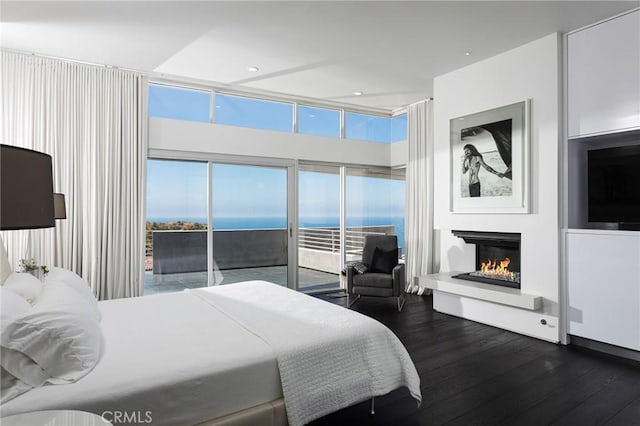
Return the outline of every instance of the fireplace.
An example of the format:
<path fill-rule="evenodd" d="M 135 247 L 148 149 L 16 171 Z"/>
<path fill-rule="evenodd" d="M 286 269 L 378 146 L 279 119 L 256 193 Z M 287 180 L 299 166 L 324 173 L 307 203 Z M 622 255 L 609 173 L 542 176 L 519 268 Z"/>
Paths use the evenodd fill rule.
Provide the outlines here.
<path fill-rule="evenodd" d="M 454 278 L 520 289 L 521 278 L 520 273 L 520 243 L 521 237 L 519 233 L 488 232 L 466 231 L 453 230 L 452 234 L 462 239 L 469 244 L 476 244 L 475 271 L 454 275 Z"/>

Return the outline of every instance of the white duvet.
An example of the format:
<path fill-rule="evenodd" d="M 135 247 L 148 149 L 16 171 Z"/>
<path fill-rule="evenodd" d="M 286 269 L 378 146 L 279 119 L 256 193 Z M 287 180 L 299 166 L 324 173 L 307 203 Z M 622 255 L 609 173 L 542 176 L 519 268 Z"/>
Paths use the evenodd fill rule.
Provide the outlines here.
<path fill-rule="evenodd" d="M 257 281 L 207 289 L 195 290 L 196 294 L 262 339 L 274 350 L 277 359 L 289 424 L 293 426 L 302 425 L 322 416 L 374 396 L 382 395 L 403 386 L 407 387 L 414 398 L 421 403 L 420 382 L 414 365 L 404 347 L 393 333 L 379 322 L 360 314 L 276 285 Z"/>

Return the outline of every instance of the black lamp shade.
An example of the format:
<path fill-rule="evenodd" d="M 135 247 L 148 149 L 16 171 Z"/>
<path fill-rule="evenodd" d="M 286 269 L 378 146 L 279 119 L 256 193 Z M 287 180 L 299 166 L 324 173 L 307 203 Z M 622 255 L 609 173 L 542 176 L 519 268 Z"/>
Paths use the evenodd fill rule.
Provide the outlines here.
<path fill-rule="evenodd" d="M 51 156 L 40 152 L 7 145 L 0 145 L 0 229 L 7 230 L 54 227 L 55 223 L 52 170 L 52 161 Z"/>

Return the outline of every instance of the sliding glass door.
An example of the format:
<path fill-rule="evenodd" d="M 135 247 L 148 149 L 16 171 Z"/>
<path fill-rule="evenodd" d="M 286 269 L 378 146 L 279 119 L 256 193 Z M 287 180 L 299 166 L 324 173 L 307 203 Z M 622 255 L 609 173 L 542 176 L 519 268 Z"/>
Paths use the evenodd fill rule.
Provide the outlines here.
<path fill-rule="evenodd" d="M 303 291 L 313 291 L 338 289 L 340 285 L 341 255 L 340 232 L 340 167 L 336 166 L 300 164 L 298 171 L 298 288 Z"/>
<path fill-rule="evenodd" d="M 178 291 L 188 288 L 207 286 L 207 237 L 208 225 L 207 202 L 208 186 L 207 182 L 208 170 L 208 162 L 162 160 L 149 159 L 147 163 L 147 195 L 146 246 L 144 294 L 151 294 L 161 292 Z"/>
<path fill-rule="evenodd" d="M 231 164 L 211 163 L 212 207 L 213 228 L 212 237 L 212 284 L 216 285 L 251 280 L 263 280 L 286 286 L 288 285 L 289 244 L 288 201 L 288 171 L 286 167 L 269 167 Z"/>
<path fill-rule="evenodd" d="M 397 234 L 402 254 L 404 250 L 404 170 L 317 164 L 301 164 L 267 159 L 254 165 L 240 159 L 219 161 L 213 156 L 207 161 L 191 161 L 188 157 L 183 160 L 149 159 L 148 164 L 145 294 L 256 280 L 263 280 L 309 292 L 337 290 L 344 286 L 341 271 L 346 263 L 360 259 L 365 236 L 371 234 Z"/>
<path fill-rule="evenodd" d="M 214 162 L 149 159 L 147 179 L 147 227 L 144 295 L 215 285 L 231 284 L 242 281 L 262 280 L 285 286 L 294 286 L 295 274 L 287 265 L 295 262 L 294 223 L 288 219 L 295 217 L 295 207 L 289 199 L 289 194 L 295 193 L 294 165 L 255 165 Z"/>

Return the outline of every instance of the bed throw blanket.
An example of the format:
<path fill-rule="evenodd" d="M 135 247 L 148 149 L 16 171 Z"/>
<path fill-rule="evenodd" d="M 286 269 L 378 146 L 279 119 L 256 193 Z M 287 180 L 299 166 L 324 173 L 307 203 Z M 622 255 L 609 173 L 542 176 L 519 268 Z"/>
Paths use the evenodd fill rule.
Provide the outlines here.
<path fill-rule="evenodd" d="M 383 395 L 405 385 L 417 402 L 421 403 L 420 380 L 414 365 L 403 345 L 389 329 L 377 321 L 358 313 L 271 283 L 259 281 L 253 281 L 231 285 L 215 287 L 214 291 L 199 289 L 191 292 L 236 321 L 249 331 L 262 339 L 273 348 L 278 363 L 289 426 L 299 426 L 330 413 L 375 396 Z"/>

